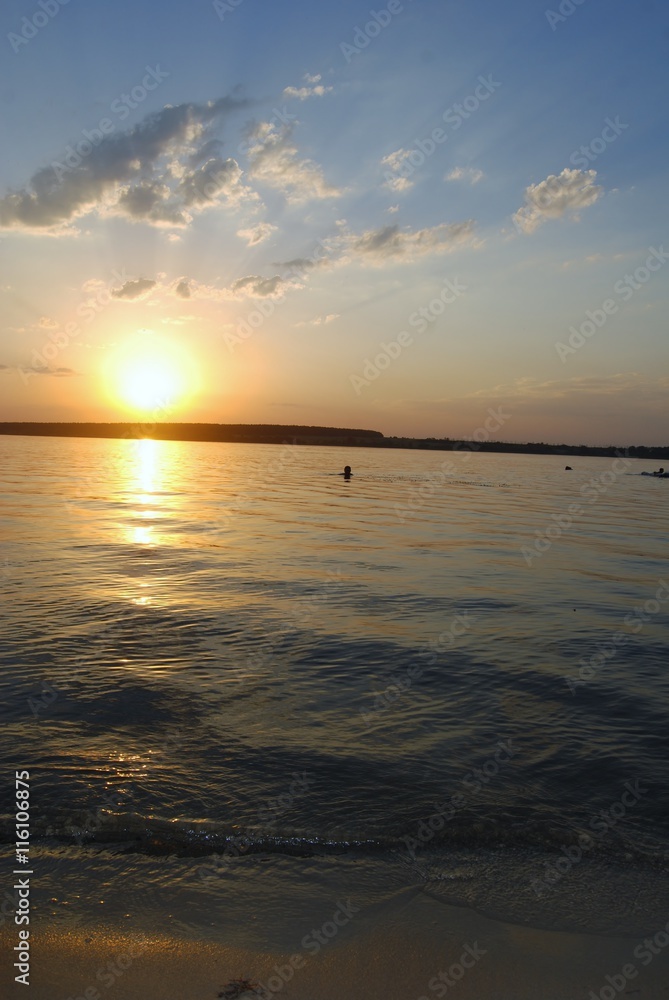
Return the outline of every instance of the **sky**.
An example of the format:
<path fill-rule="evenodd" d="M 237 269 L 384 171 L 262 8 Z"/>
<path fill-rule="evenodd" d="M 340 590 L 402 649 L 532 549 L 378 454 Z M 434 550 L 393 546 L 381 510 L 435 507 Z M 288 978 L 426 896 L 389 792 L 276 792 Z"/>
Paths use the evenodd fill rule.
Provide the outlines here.
<path fill-rule="evenodd" d="M 669 8 L 658 0 L 564 0 L 546 7 L 547 0 L 390 0 L 386 3 L 247 0 L 133 0 L 6 0 L 0 15 L 0 144 L 0 420 L 119 420 L 313 424 L 381 430 L 386 435 L 471 438 L 486 433 L 501 440 L 630 445 L 669 444 L 667 318 L 669 275 L 668 126 Z"/>

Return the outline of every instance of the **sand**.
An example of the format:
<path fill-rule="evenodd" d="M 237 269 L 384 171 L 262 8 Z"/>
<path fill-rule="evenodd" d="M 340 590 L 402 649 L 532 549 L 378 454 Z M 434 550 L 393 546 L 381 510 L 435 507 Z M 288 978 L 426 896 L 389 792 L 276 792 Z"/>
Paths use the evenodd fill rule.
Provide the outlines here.
<path fill-rule="evenodd" d="M 640 1000 L 666 1000 L 669 996 L 669 947 L 664 947 L 663 927 L 650 936 L 650 948 L 638 937 L 616 937 L 538 930 L 493 920 L 465 908 L 450 906 L 419 893 L 407 900 L 406 906 L 385 909 L 357 923 L 355 916 L 320 947 L 312 935 L 304 948 L 297 928 L 294 952 L 276 953 L 230 947 L 223 942 L 126 933 L 110 928 L 64 930 L 50 926 L 32 928 L 30 988 L 14 983 L 8 957 L 15 942 L 13 928 L 2 931 L 2 996 L 47 1000 L 214 1000 L 229 981 L 243 978 L 270 988 L 272 996 L 294 1000 L 430 1000 L 441 997 L 477 1000 L 611 1000 L 618 996 Z M 335 924 L 323 928 L 328 935 Z"/>

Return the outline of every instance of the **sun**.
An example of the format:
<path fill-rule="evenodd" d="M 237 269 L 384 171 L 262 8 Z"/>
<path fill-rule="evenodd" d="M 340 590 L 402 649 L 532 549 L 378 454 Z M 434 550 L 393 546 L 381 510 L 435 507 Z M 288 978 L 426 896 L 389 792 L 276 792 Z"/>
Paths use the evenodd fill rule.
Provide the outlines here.
<path fill-rule="evenodd" d="M 108 370 L 107 377 L 108 392 L 117 406 L 145 415 L 151 414 L 158 420 L 183 407 L 196 392 L 197 380 L 193 360 L 183 348 L 167 341 L 149 336 L 143 336 L 126 343 L 116 354 Z"/>
<path fill-rule="evenodd" d="M 184 387 L 179 372 L 170 364 L 160 359 L 146 359 L 136 362 L 130 362 L 127 370 L 120 373 L 118 392 L 123 402 L 132 407 L 144 411 L 174 405 L 183 394 Z"/>

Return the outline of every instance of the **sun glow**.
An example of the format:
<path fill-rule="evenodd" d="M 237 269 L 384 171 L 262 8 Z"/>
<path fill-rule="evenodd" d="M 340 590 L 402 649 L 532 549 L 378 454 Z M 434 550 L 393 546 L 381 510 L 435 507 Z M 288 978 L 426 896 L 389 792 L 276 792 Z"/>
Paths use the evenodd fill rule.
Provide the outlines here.
<path fill-rule="evenodd" d="M 116 404 L 120 404 L 126 409 L 159 419 L 169 418 L 172 413 L 181 409 L 197 391 L 198 385 L 193 359 L 182 348 L 146 335 L 139 344 L 136 339 L 118 351 L 109 369 L 107 379 L 109 391 Z"/>

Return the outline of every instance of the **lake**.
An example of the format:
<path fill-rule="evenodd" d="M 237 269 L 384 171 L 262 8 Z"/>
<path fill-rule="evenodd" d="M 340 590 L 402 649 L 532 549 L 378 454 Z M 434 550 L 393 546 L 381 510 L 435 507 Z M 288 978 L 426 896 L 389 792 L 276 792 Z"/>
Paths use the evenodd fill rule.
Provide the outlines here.
<path fill-rule="evenodd" d="M 174 442 L 1 437 L 2 509 L 0 567 L 5 623 L 0 674 L 3 709 L 2 774 L 30 770 L 32 847 L 40 853 L 33 905 L 43 925 L 57 927 L 128 926 L 202 942 L 224 938 L 240 947 L 288 949 L 299 915 L 345 893 L 368 915 L 386 899 L 424 890 L 436 901 L 510 923 L 554 931 L 637 935 L 667 921 L 669 823 L 667 482 L 640 476 L 653 464 L 626 459 Z M 15 842 L 12 793 L 3 783 L 4 845 Z M 351 481 L 337 474 L 351 464 Z"/>

